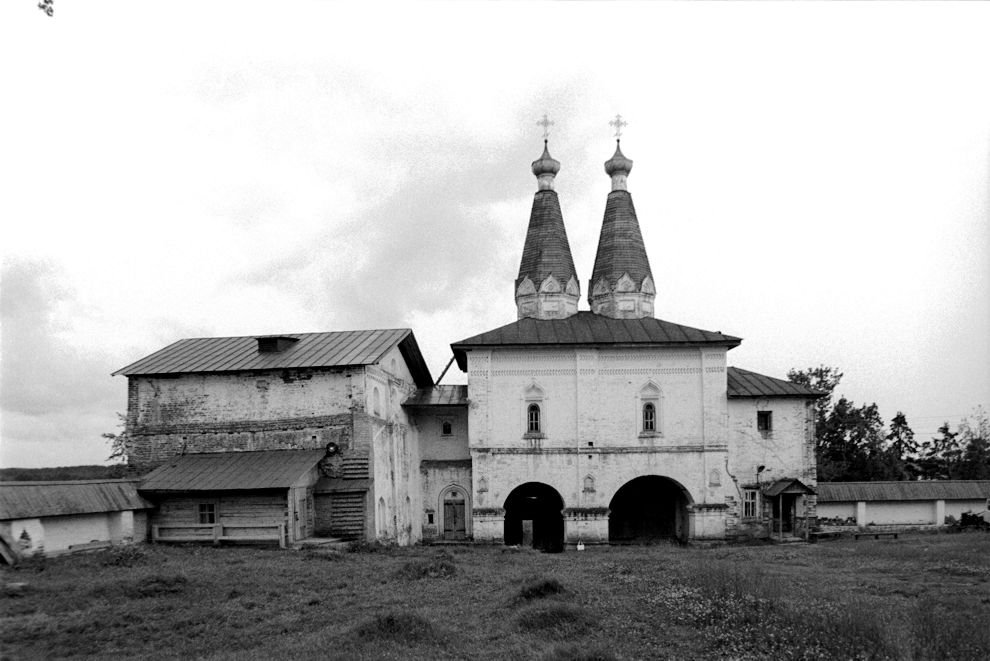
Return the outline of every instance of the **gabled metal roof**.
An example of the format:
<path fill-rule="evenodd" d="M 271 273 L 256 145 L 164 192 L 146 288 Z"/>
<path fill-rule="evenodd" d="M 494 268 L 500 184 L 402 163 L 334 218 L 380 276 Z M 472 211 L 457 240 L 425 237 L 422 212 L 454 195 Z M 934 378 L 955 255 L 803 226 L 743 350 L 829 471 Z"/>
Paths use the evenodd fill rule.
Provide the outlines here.
<path fill-rule="evenodd" d="M 763 397 L 785 397 L 818 398 L 825 394 L 802 385 L 752 372 L 735 367 L 727 367 L 727 397 L 732 398 Z"/>
<path fill-rule="evenodd" d="M 775 481 L 764 488 L 764 495 L 768 497 L 775 497 L 783 493 L 794 494 L 810 494 L 812 495 L 816 493 L 814 489 L 795 478 L 782 478 Z"/>
<path fill-rule="evenodd" d="M 0 482 L 0 519 L 14 519 L 146 509 L 155 507 L 139 495 L 136 488 L 136 480 L 118 479 L 114 480 Z"/>
<path fill-rule="evenodd" d="M 225 491 L 269 489 L 286 489 L 294 485 L 325 456 L 325 450 L 278 450 L 265 451 L 209 453 L 189 454 L 171 459 L 143 479 L 138 486 L 141 492 Z"/>
<path fill-rule="evenodd" d="M 631 319 L 615 319 L 595 314 L 589 311 L 582 311 L 567 318 L 544 320 L 525 318 L 498 328 L 455 343 L 451 345 L 461 371 L 467 370 L 465 351 L 475 348 L 543 346 L 547 345 L 570 346 L 688 346 L 719 345 L 731 348 L 741 344 L 741 338 L 686 326 L 653 318 Z"/>
<path fill-rule="evenodd" d="M 258 338 L 276 336 L 248 336 L 182 339 L 113 373 L 129 376 L 142 375 L 220 372 L 354 366 L 377 363 L 397 343 L 417 384 L 422 387 L 433 385 L 433 381 L 411 329 L 380 329 L 282 335 L 276 337 L 299 340 L 282 351 L 259 352 Z"/>
<path fill-rule="evenodd" d="M 924 500 L 971 500 L 990 499 L 990 480 L 940 480 L 936 481 L 886 481 L 864 482 L 840 482 L 818 483 L 818 502 L 879 501 Z"/>
<path fill-rule="evenodd" d="M 405 407 L 446 406 L 466 406 L 468 402 L 467 385 L 439 385 L 432 388 L 420 389 L 410 395 L 401 405 Z"/>

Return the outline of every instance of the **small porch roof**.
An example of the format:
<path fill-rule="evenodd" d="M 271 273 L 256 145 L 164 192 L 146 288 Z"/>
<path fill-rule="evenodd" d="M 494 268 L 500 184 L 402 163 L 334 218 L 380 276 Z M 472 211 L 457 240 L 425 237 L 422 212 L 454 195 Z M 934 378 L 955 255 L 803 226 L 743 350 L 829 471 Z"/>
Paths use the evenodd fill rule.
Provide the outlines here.
<path fill-rule="evenodd" d="M 784 494 L 815 495 L 816 491 L 812 488 L 795 478 L 782 478 L 777 480 L 765 487 L 763 492 L 766 497 L 774 497 Z"/>

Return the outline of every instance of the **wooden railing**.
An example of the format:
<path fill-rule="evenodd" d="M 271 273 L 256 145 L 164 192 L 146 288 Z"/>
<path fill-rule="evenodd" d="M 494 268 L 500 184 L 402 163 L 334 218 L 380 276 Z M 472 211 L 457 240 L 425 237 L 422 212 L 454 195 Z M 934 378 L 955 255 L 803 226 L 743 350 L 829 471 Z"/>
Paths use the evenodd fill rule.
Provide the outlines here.
<path fill-rule="evenodd" d="M 196 542 L 211 541 L 215 544 L 225 541 L 278 541 L 280 548 L 286 548 L 286 523 L 259 524 L 188 524 L 152 525 L 152 542 Z M 161 532 L 169 530 L 195 531 L 191 534 L 167 534 L 163 536 Z M 258 534 L 228 534 L 236 530 L 248 530 L 265 531 Z"/>

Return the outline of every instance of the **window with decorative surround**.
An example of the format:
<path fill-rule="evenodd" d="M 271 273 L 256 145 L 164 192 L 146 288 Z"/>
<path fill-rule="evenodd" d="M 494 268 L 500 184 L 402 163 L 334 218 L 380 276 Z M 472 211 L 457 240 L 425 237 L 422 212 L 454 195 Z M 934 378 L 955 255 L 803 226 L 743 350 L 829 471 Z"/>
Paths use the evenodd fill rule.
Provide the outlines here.
<path fill-rule="evenodd" d="M 452 424 L 451 420 L 447 419 L 440 419 L 440 432 L 441 436 L 451 436 L 453 432 L 452 431 Z"/>
<path fill-rule="evenodd" d="M 544 438 L 546 431 L 546 397 L 543 389 L 534 383 L 527 388 L 524 394 L 524 409 L 525 413 L 524 426 L 524 438 Z"/>
<path fill-rule="evenodd" d="M 651 381 L 642 386 L 638 394 L 639 410 L 639 433 L 643 436 L 659 435 L 661 431 L 660 409 L 661 393 L 659 386 Z"/>

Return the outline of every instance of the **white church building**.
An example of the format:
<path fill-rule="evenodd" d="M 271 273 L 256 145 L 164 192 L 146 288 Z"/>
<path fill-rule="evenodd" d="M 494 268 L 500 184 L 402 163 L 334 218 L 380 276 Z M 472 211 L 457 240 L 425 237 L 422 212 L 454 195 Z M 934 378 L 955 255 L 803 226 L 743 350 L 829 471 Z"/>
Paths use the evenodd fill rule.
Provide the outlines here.
<path fill-rule="evenodd" d="M 410 329 L 183 339 L 116 372 L 129 378 L 127 434 L 131 461 L 157 467 L 142 483 L 141 495 L 158 506 L 151 514 L 154 539 L 221 541 L 276 538 L 285 545 L 325 536 L 388 540 L 404 544 L 440 539 L 531 545 L 551 552 L 578 544 L 721 540 L 755 536 L 796 536 L 813 526 L 816 513 L 813 405 L 818 393 L 797 384 L 728 366 L 727 355 L 742 339 L 654 318 L 656 287 L 627 180 L 633 165 L 618 146 L 604 168 L 611 180 L 596 258 L 587 287 L 590 310 L 579 310 L 581 283 L 572 258 L 554 180 L 560 166 L 547 150 L 531 165 L 537 184 L 515 289 L 517 321 L 451 344 L 455 360 L 468 377 L 468 386 L 435 385 Z"/>

